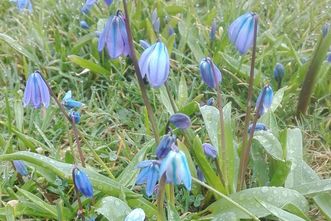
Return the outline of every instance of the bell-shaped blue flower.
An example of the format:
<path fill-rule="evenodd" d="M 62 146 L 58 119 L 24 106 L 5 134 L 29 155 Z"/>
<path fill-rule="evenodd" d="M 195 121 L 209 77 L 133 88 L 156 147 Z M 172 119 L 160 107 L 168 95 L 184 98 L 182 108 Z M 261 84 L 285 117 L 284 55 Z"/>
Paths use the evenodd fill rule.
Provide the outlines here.
<path fill-rule="evenodd" d="M 217 151 L 215 147 L 208 143 L 206 143 L 202 144 L 202 145 L 205 155 L 213 159 L 216 159 L 217 155 Z"/>
<path fill-rule="evenodd" d="M 62 104 L 69 110 L 75 108 L 79 108 L 84 104 L 80 102 L 73 99 L 72 98 L 72 93 L 70 89 L 65 95 L 62 100 Z"/>
<path fill-rule="evenodd" d="M 218 85 L 222 80 L 222 75 L 220 71 L 209 57 L 207 57 L 202 59 L 199 66 L 202 79 L 210 88 L 216 88 Z"/>
<path fill-rule="evenodd" d="M 99 38 L 98 47 L 98 51 L 100 52 L 102 51 L 104 47 L 106 47 L 108 52 L 109 56 L 114 59 L 119 57 L 120 55 L 125 56 L 129 55 L 130 51 L 128 40 L 128 37 L 125 25 L 125 19 L 123 15 L 122 15 L 120 11 L 118 11 L 116 15 L 109 18 Z"/>
<path fill-rule="evenodd" d="M 171 150 L 166 157 L 162 160 L 160 168 L 159 179 L 164 174 L 166 174 L 166 179 L 167 183 L 171 183 L 177 185 L 183 183 L 186 188 L 186 189 L 191 190 L 191 186 L 192 182 L 191 174 L 189 169 L 187 160 L 185 154 L 181 151 L 177 149 L 178 150 Z"/>
<path fill-rule="evenodd" d="M 85 173 L 77 168 L 74 168 L 73 173 L 73 179 L 75 187 L 86 197 L 91 198 L 93 197 L 93 188 L 91 183 L 89 179 Z"/>
<path fill-rule="evenodd" d="M 145 219 L 145 215 L 144 211 L 140 208 L 135 208 L 137 209 L 132 210 L 126 217 L 124 221 L 144 221 Z"/>
<path fill-rule="evenodd" d="M 32 5 L 31 0 L 12 0 L 10 1 L 16 3 L 17 9 L 21 12 L 26 9 L 31 13 L 32 11 Z"/>
<path fill-rule="evenodd" d="M 23 176 L 27 176 L 29 174 L 26 166 L 24 162 L 20 160 L 14 160 L 13 162 L 15 169 L 19 174 Z"/>
<path fill-rule="evenodd" d="M 278 84 L 278 90 L 281 86 L 281 83 L 284 76 L 285 70 L 283 65 L 279 63 L 278 62 L 275 66 L 274 71 L 274 77 Z"/>
<path fill-rule="evenodd" d="M 167 48 L 166 47 L 161 41 L 158 41 L 158 42 L 152 45 L 143 52 L 139 60 L 139 65 L 142 77 L 143 78 L 147 75 L 148 82 L 149 82 L 151 86 L 157 88 L 163 85 L 166 81 L 168 77 L 170 69 L 170 62 Z"/>
<path fill-rule="evenodd" d="M 254 32 L 254 26 L 256 21 L 257 23 L 257 17 L 256 13 L 248 12 L 243 15 L 237 18 L 230 26 L 228 30 L 228 35 L 230 39 L 230 40 L 235 46 L 240 53 L 240 54 L 244 54 L 251 48 L 253 44 Z"/>
<path fill-rule="evenodd" d="M 86 0 L 86 1 L 82 8 L 81 7 L 81 12 L 85 14 L 88 14 L 90 11 L 92 7 L 96 2 L 96 0 Z"/>
<path fill-rule="evenodd" d="M 267 126 L 265 124 L 261 123 L 257 122 L 259 123 L 256 123 L 255 130 L 253 131 L 259 131 L 264 130 L 264 131 L 268 130 Z M 253 125 L 254 124 L 250 124 L 248 128 L 248 133 L 250 133 L 252 129 Z"/>
<path fill-rule="evenodd" d="M 33 72 L 28 78 L 26 86 L 24 93 L 23 103 L 25 108 L 28 104 L 32 105 L 36 108 L 40 108 L 42 104 L 46 108 L 49 106 L 50 102 L 50 93 L 48 88 L 45 82 L 42 77 L 38 71 Z"/>
<path fill-rule="evenodd" d="M 147 196 L 151 196 L 153 194 L 154 190 L 155 187 L 159 177 L 159 162 L 155 160 L 146 160 L 141 162 L 136 166 L 136 167 L 141 169 L 136 179 L 136 184 L 140 185 L 146 183 L 146 194 Z"/>
<path fill-rule="evenodd" d="M 190 128 L 191 122 L 190 118 L 186 115 L 182 113 L 175 113 L 177 114 L 174 114 L 169 118 L 169 122 L 175 126 L 176 128 L 183 129 L 187 129 L 189 126 Z"/>
<path fill-rule="evenodd" d="M 260 93 L 257 99 L 255 110 L 258 111 L 259 105 L 260 104 L 263 92 L 265 89 L 265 94 L 263 100 L 262 99 L 262 104 L 258 114 L 261 116 L 266 112 L 267 112 L 270 107 L 271 107 L 273 96 L 273 91 L 270 85 L 268 85 L 264 87 L 264 88 Z"/>
<path fill-rule="evenodd" d="M 169 152 L 172 148 L 172 145 L 174 145 L 176 140 L 176 136 L 169 134 L 167 134 L 163 136 L 156 150 L 156 154 L 158 159 L 162 159 L 166 157 Z"/>

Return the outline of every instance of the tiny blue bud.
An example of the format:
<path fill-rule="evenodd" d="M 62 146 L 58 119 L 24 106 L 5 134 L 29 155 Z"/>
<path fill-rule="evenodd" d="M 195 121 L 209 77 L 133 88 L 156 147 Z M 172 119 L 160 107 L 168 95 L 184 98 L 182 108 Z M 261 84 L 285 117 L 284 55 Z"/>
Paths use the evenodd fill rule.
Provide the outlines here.
<path fill-rule="evenodd" d="M 268 130 L 265 124 L 261 123 L 256 123 L 255 130 L 253 131 L 259 131 L 264 130 L 264 131 Z M 248 128 L 248 133 L 250 133 L 252 129 L 253 125 L 254 124 L 250 124 Z"/>
<path fill-rule="evenodd" d="M 29 174 L 26 166 L 24 162 L 20 160 L 14 160 L 13 162 L 15 169 L 17 172 L 18 173 L 23 176 L 27 176 Z"/>
<path fill-rule="evenodd" d="M 212 97 L 208 99 L 207 104 L 209 106 L 213 106 L 214 102 L 215 104 L 215 99 Z"/>
<path fill-rule="evenodd" d="M 330 25 L 328 24 L 324 24 L 322 30 L 322 34 L 323 38 L 326 37 L 327 33 L 328 34 L 330 27 Z"/>
<path fill-rule="evenodd" d="M 213 159 L 216 159 L 217 155 L 217 151 L 215 147 L 208 143 L 206 143 L 202 144 L 202 145 L 205 155 Z"/>
<path fill-rule="evenodd" d="M 214 19 L 211 26 L 210 35 L 210 40 L 213 41 L 215 40 L 216 36 L 217 25 L 215 20 Z"/>
<path fill-rule="evenodd" d="M 176 128 L 183 129 L 187 129 L 189 126 L 190 128 L 191 122 L 190 118 L 186 115 L 182 113 L 177 113 L 175 114 L 174 114 L 170 117 L 169 122 L 173 124 Z"/>
<path fill-rule="evenodd" d="M 69 115 L 73 120 L 74 118 L 74 122 L 77 124 L 80 123 L 80 113 L 79 112 L 71 111 L 70 110 Z"/>
<path fill-rule="evenodd" d="M 170 37 L 171 35 L 175 34 L 175 31 L 173 27 L 169 25 L 168 29 L 168 33 Z"/>
<path fill-rule="evenodd" d="M 25 107 L 30 104 L 34 106 L 34 108 L 40 108 L 43 103 L 44 108 L 45 106 L 47 109 L 50 103 L 50 93 L 48 88 L 46 84 L 39 71 L 35 71 L 35 72 L 31 74 L 28 78 L 26 86 L 24 93 L 23 103 Z"/>
<path fill-rule="evenodd" d="M 241 16 L 236 19 L 230 26 L 228 30 L 228 35 L 230 39 L 230 40 L 235 46 L 239 52 L 241 54 L 245 54 L 253 44 L 254 32 L 254 28 L 255 24 L 257 21 L 257 16 L 255 13 L 249 12 Z"/>
<path fill-rule="evenodd" d="M 209 57 L 207 57 L 202 59 L 199 66 L 202 79 L 210 88 L 216 88 L 218 85 L 222 80 L 222 75 L 220 71 Z"/>
<path fill-rule="evenodd" d="M 148 81 L 152 87 L 157 88 L 161 87 L 166 81 L 169 75 L 170 69 L 170 61 L 168 51 L 165 45 L 160 41 L 158 41 L 158 42 L 152 45 L 145 50 L 142 54 L 139 60 L 139 67 L 141 72 L 142 78 L 144 78 L 146 74 Z"/>
<path fill-rule="evenodd" d="M 80 23 L 80 27 L 84 29 L 89 29 L 89 26 L 85 20 L 81 20 Z"/>
<path fill-rule="evenodd" d="M 89 179 L 85 173 L 77 168 L 74 168 L 73 173 L 73 178 L 75 187 L 86 197 L 91 198 L 93 197 L 93 188 L 91 183 Z"/>
<path fill-rule="evenodd" d="M 159 33 L 160 25 L 160 20 L 157 14 L 157 10 L 155 8 L 152 13 L 151 20 L 152 18 L 152 24 L 155 32 L 158 33 Z"/>
<path fill-rule="evenodd" d="M 258 111 L 259 105 L 260 104 L 263 92 L 265 89 L 265 93 L 264 98 L 262 102 L 261 109 L 259 111 L 259 116 L 261 116 L 271 107 L 273 96 L 273 91 L 270 85 L 268 85 L 264 87 L 264 88 L 260 93 L 257 99 L 255 110 Z"/>
<path fill-rule="evenodd" d="M 327 60 L 330 64 L 331 62 L 331 52 L 329 52 L 327 56 Z"/>
<path fill-rule="evenodd" d="M 172 146 L 175 142 L 176 140 L 176 136 L 168 134 L 163 136 L 156 150 L 156 155 L 158 159 L 162 159 L 166 157 L 169 152 L 172 148 Z"/>
<path fill-rule="evenodd" d="M 200 167 L 198 166 L 196 166 L 197 176 L 200 181 L 203 182 L 205 181 L 205 178 L 203 173 Z"/>
<path fill-rule="evenodd" d="M 144 221 L 145 219 L 145 215 L 144 211 L 140 208 L 135 208 L 137 209 L 132 210 L 126 217 L 124 221 Z"/>
<path fill-rule="evenodd" d="M 281 86 L 281 83 L 284 76 L 285 70 L 283 65 L 279 63 L 278 62 L 275 66 L 274 71 L 274 77 L 278 84 L 278 90 Z"/>

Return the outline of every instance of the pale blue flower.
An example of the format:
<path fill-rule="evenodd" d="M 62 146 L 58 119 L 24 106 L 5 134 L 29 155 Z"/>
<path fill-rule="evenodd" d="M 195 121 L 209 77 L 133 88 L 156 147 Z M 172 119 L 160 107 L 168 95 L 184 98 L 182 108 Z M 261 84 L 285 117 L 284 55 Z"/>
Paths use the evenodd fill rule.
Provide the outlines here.
<path fill-rule="evenodd" d="M 180 129 L 186 129 L 191 126 L 191 121 L 189 117 L 185 114 L 181 113 L 177 113 L 172 115 L 171 116 L 168 121 L 176 127 Z"/>
<path fill-rule="evenodd" d="M 260 93 L 257 99 L 255 110 L 258 111 L 259 104 L 261 101 L 262 96 L 264 89 L 265 91 L 265 93 L 264 98 L 262 102 L 261 109 L 259 111 L 259 116 L 261 116 L 266 112 L 267 112 L 270 107 L 271 107 L 273 96 L 273 91 L 270 85 L 268 85 L 264 87 L 264 88 Z"/>
<path fill-rule="evenodd" d="M 140 168 L 140 172 L 137 177 L 136 180 L 136 184 L 140 185 L 146 183 L 146 194 L 147 196 L 151 196 L 153 194 L 154 190 L 155 187 L 159 177 L 159 161 L 153 160 L 147 160 L 140 162 L 136 167 L 136 168 Z"/>
<path fill-rule="evenodd" d="M 202 145 L 205 155 L 213 159 L 216 159 L 217 155 L 217 151 L 215 147 L 208 143 L 206 143 L 202 144 Z"/>
<path fill-rule="evenodd" d="M 222 75 L 220 71 L 217 67 L 209 57 L 207 57 L 202 59 L 199 66 L 202 79 L 210 88 L 217 88 L 218 84 L 222 81 Z"/>

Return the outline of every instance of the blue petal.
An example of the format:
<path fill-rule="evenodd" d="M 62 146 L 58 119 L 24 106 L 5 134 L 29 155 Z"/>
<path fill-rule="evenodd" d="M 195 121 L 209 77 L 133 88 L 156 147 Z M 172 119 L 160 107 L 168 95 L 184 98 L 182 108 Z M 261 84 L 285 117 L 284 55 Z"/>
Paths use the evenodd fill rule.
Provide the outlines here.
<path fill-rule="evenodd" d="M 50 101 L 50 95 L 49 90 L 45 82 L 42 77 L 41 77 L 39 73 L 37 73 L 36 76 L 37 81 L 40 95 L 41 99 L 41 101 L 46 108 L 48 108 Z"/>
<path fill-rule="evenodd" d="M 135 167 L 138 168 L 142 168 L 150 166 L 153 164 L 153 160 L 145 160 L 140 162 L 139 162 L 137 166 Z"/>
<path fill-rule="evenodd" d="M 106 41 L 108 52 L 110 57 L 112 58 L 116 58 L 120 56 L 124 48 L 124 43 L 123 43 L 119 25 L 119 18 L 118 16 L 114 16 L 113 21 L 112 19 L 111 26 L 109 32 L 108 38 Z"/>
<path fill-rule="evenodd" d="M 163 159 L 161 163 L 159 175 L 159 180 L 165 172 L 169 169 L 170 166 L 171 168 L 171 162 L 175 155 L 175 152 L 174 151 L 170 151 L 167 156 Z"/>
<path fill-rule="evenodd" d="M 240 31 L 247 19 L 248 18 L 252 15 L 250 14 L 252 13 L 248 12 L 243 15 L 237 18 L 230 26 L 228 30 L 228 34 L 230 39 L 233 44 L 237 41 L 238 35 Z"/>
<path fill-rule="evenodd" d="M 136 184 L 140 185 L 146 182 L 149 172 L 149 168 L 147 167 L 145 168 L 143 168 L 138 175 L 136 179 Z"/>
<path fill-rule="evenodd" d="M 123 56 L 126 56 L 130 54 L 130 50 L 128 36 L 126 28 L 124 18 L 123 20 L 122 16 L 119 22 L 119 25 L 122 39 L 124 46 L 122 53 Z"/>
<path fill-rule="evenodd" d="M 155 167 L 154 166 L 148 175 L 147 179 L 146 192 L 147 196 L 151 196 L 153 193 L 156 183 L 157 183 L 159 174 L 158 173 L 158 168 Z"/>
<path fill-rule="evenodd" d="M 148 67 L 150 58 L 151 60 L 151 55 L 156 45 L 157 44 L 154 44 L 152 45 L 143 52 L 139 60 L 139 66 L 142 77 L 144 77 L 148 72 Z"/>
<path fill-rule="evenodd" d="M 191 190 L 191 186 L 192 182 L 191 174 L 188 165 L 187 160 L 185 154 L 181 151 L 179 151 L 179 153 L 181 164 L 180 162 L 181 170 L 181 178 L 183 182 L 183 183 L 187 190 Z"/>
<path fill-rule="evenodd" d="M 37 77 L 37 73 L 36 72 L 32 74 L 33 83 L 32 86 L 32 95 L 31 100 L 32 104 L 35 108 L 39 108 L 41 104 L 41 96 L 40 91 L 38 87 L 38 81 L 36 75 Z"/>
<path fill-rule="evenodd" d="M 27 82 L 26 87 L 24 92 L 24 96 L 23 103 L 25 108 L 32 100 L 31 101 L 33 90 L 34 90 L 33 87 L 34 87 L 33 84 L 33 78 L 32 74 L 31 74 L 28 79 Z"/>
<path fill-rule="evenodd" d="M 77 169 L 75 169 L 75 175 L 74 177 L 76 186 L 79 191 L 85 196 L 90 198 L 93 197 L 93 188 L 88 178 L 84 172 Z"/>
<path fill-rule="evenodd" d="M 100 35 L 98 45 L 98 50 L 100 53 L 103 49 L 106 43 L 106 41 L 108 38 L 110 28 L 112 20 L 113 20 L 114 16 L 111 16 L 108 20 L 104 28 L 104 29 Z"/>
<path fill-rule="evenodd" d="M 245 54 L 252 45 L 253 41 L 254 31 L 254 17 L 251 16 L 251 17 L 247 19 L 243 26 L 238 34 L 238 38 L 237 38 L 235 43 L 238 50 L 241 54 Z"/>

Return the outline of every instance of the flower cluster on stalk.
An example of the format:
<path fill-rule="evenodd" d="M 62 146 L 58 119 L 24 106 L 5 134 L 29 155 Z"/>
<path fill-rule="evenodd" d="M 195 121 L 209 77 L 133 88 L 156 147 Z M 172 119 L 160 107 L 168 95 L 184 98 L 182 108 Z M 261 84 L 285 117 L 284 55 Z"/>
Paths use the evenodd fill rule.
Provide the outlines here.
<path fill-rule="evenodd" d="M 80 122 L 80 114 L 77 110 L 76 112 L 75 109 L 79 109 L 84 104 L 80 102 L 75 100 L 72 97 L 72 93 L 70 89 L 64 96 L 62 100 L 62 103 L 64 107 L 68 110 L 68 114 L 71 119 L 77 124 Z"/>

